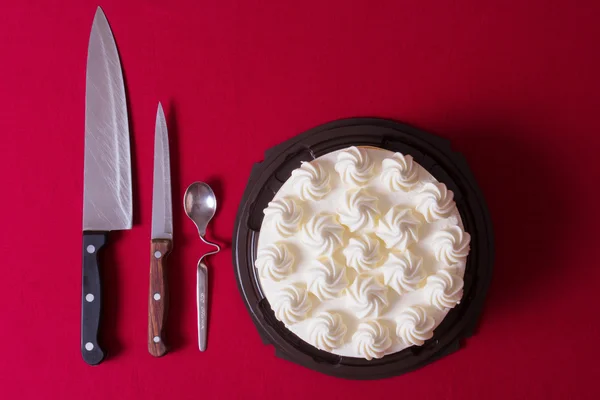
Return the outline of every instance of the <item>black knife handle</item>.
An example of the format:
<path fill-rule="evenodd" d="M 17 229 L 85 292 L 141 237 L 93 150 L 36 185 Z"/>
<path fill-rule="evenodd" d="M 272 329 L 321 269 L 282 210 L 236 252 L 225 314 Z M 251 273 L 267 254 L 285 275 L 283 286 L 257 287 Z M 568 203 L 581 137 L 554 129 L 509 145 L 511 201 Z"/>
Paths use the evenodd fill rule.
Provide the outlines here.
<path fill-rule="evenodd" d="M 107 232 L 84 232 L 82 249 L 83 259 L 82 288 L 82 298 L 81 302 L 82 306 L 81 323 L 81 350 L 82 356 L 85 362 L 91 365 L 99 364 L 105 358 L 105 353 L 98 344 L 98 333 L 100 321 L 101 309 L 101 282 L 99 270 L 99 266 L 98 251 L 106 244 L 107 238 Z"/>

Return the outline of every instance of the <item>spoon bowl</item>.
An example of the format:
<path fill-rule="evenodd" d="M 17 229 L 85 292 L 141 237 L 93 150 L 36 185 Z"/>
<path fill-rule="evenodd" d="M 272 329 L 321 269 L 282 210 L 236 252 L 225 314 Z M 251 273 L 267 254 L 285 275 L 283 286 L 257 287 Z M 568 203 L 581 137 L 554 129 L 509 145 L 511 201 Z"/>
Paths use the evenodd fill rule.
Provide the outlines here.
<path fill-rule="evenodd" d="M 184 196 L 184 207 L 186 215 L 193 221 L 197 228 L 200 236 L 204 237 L 206 233 L 206 229 L 208 224 L 215 214 L 217 205 L 216 197 L 213 191 L 209 185 L 203 182 L 193 182 L 187 189 Z"/>

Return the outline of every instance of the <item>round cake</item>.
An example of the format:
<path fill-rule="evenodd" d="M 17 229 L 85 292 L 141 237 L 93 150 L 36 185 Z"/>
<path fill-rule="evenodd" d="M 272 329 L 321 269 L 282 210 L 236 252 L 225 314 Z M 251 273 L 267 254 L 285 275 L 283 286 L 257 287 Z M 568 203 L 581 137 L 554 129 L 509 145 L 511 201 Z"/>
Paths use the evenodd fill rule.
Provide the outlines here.
<path fill-rule="evenodd" d="M 351 147 L 326 154 L 294 170 L 264 211 L 265 217 L 261 226 L 255 263 L 263 293 L 269 302 L 277 319 L 301 339 L 319 349 L 339 355 L 368 359 L 379 358 L 411 346 L 418 346 L 433 337 L 434 331 L 451 309 L 460 302 L 463 292 L 463 279 L 471 235 L 465 231 L 451 192 L 409 156 L 373 147 Z"/>

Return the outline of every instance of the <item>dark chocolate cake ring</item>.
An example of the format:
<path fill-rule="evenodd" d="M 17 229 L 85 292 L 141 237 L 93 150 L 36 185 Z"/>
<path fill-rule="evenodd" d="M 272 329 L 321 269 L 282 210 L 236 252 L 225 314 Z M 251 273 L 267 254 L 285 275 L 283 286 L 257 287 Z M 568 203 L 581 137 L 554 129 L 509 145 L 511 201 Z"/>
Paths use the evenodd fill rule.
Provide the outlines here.
<path fill-rule="evenodd" d="M 336 121 L 316 127 L 266 151 L 263 161 L 254 165 L 237 214 L 233 240 L 233 261 L 239 289 L 251 317 L 264 343 L 275 346 L 277 356 L 323 373 L 349 379 L 377 379 L 399 375 L 421 367 L 459 349 L 461 340 L 471 336 L 476 326 L 491 279 L 494 253 L 492 224 L 484 198 L 463 156 L 453 151 L 448 140 L 391 120 L 368 118 L 355 118 Z M 382 358 L 369 360 L 332 354 L 318 349 L 300 339 L 276 319 L 270 305 L 262 292 L 254 263 L 259 234 L 264 215 L 263 210 L 302 161 L 310 161 L 325 154 L 352 146 L 372 146 L 412 156 L 415 161 L 451 190 L 466 231 L 471 235 L 471 248 L 464 275 L 464 295 L 459 305 L 452 309 L 436 329 L 433 337 L 421 346 L 413 346 Z"/>

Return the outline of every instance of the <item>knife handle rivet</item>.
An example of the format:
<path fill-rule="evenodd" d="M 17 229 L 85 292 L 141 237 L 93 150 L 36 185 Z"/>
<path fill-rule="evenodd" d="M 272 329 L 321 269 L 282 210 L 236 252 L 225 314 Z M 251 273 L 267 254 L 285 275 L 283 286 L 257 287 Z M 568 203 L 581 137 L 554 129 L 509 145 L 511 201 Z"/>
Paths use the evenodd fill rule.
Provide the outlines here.
<path fill-rule="evenodd" d="M 91 302 L 90 303 L 94 301 L 94 295 L 90 293 L 89 293 L 87 294 L 86 294 L 85 298 L 87 302 Z"/>
<path fill-rule="evenodd" d="M 90 342 L 87 342 L 85 345 L 85 349 L 88 351 L 92 351 L 94 349 L 94 345 Z"/>
<path fill-rule="evenodd" d="M 159 299 L 160 301 L 161 297 L 160 293 L 155 293 L 153 296 L 154 300 L 158 301 Z"/>
<path fill-rule="evenodd" d="M 162 255 L 160 251 L 155 251 L 154 256 L 157 259 L 159 259 Z"/>
<path fill-rule="evenodd" d="M 153 340 L 155 343 L 159 343 L 161 340 L 159 336 L 155 336 L 153 339 Z"/>
<path fill-rule="evenodd" d="M 93 245 L 88 245 L 86 249 L 89 254 L 93 254 L 95 251 L 95 246 Z"/>

